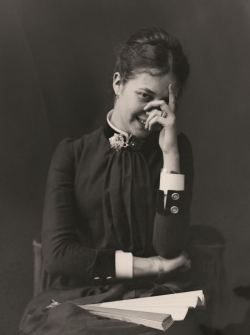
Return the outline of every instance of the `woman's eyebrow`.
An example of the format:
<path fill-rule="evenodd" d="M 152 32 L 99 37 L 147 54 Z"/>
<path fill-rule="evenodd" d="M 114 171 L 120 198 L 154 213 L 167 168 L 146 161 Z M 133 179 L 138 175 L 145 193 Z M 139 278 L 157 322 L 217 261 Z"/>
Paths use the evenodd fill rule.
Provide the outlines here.
<path fill-rule="evenodd" d="M 141 87 L 143 88 L 139 88 L 139 90 L 143 90 L 152 95 L 156 95 L 157 94 L 153 91 L 145 87 Z M 165 97 L 160 98 L 163 100 L 167 100 L 170 98 L 167 96 Z"/>
<path fill-rule="evenodd" d="M 143 90 L 148 93 L 154 95 L 155 95 L 155 92 L 147 88 L 143 87 L 141 88 L 139 88 L 139 90 Z"/>

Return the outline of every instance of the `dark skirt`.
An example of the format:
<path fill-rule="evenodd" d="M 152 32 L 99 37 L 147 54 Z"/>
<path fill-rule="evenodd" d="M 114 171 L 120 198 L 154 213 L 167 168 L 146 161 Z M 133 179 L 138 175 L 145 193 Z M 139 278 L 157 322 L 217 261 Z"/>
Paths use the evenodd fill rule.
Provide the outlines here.
<path fill-rule="evenodd" d="M 95 303 L 125 299 L 175 293 L 179 291 L 178 286 L 174 283 L 166 283 L 160 284 L 153 281 L 134 280 L 119 283 L 85 286 L 84 288 L 64 289 L 50 289 L 33 298 L 28 305 L 21 320 L 19 331 L 19 335 L 78 335 L 95 335 L 99 334 L 106 335 L 135 335 L 139 334 L 152 335 L 159 335 L 164 332 L 155 329 L 123 321 L 109 319 L 93 315 L 76 305 Z M 184 321 L 175 323 L 166 331 L 170 335 L 197 335 L 202 334 L 199 327 L 201 313 L 195 310 L 188 313 Z M 52 308 L 48 308 L 53 299 L 60 304 Z"/>

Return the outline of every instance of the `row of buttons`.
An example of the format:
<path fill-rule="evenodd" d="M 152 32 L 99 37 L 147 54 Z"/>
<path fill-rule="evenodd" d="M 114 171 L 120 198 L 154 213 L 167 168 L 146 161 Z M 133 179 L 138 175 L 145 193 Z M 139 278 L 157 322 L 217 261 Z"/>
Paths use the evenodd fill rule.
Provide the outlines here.
<path fill-rule="evenodd" d="M 107 277 L 103 279 L 108 280 L 109 280 L 113 278 L 114 277 L 108 276 Z M 97 276 L 97 277 L 92 278 L 97 281 L 97 280 L 101 280 L 101 278 Z"/>
<path fill-rule="evenodd" d="M 172 214 L 177 214 L 179 212 L 179 208 L 176 206 L 172 206 L 171 205 L 170 210 Z M 171 196 L 172 200 L 176 200 L 175 201 L 180 199 L 180 194 L 176 192 L 174 194 L 173 192 Z"/>

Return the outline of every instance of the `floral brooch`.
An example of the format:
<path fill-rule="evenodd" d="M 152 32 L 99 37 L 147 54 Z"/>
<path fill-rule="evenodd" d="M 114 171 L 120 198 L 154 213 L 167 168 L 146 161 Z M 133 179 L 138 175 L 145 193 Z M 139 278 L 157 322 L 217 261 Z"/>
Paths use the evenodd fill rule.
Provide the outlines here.
<path fill-rule="evenodd" d="M 136 148 L 140 147 L 141 141 L 136 140 L 133 136 L 127 139 L 124 135 L 117 133 L 116 133 L 111 137 L 109 138 L 110 146 L 117 151 L 119 151 L 123 148 L 125 148 L 130 147 L 135 149 Z"/>
<path fill-rule="evenodd" d="M 117 151 L 121 150 L 123 148 L 128 146 L 128 140 L 121 134 L 116 133 L 111 137 L 109 138 L 110 146 Z"/>

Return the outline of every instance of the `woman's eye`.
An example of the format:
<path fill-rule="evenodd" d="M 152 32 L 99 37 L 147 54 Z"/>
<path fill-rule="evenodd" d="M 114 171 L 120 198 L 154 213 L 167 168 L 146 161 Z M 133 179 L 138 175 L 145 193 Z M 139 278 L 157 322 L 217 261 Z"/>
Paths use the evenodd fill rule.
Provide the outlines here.
<path fill-rule="evenodd" d="M 143 92 L 139 92 L 139 95 L 142 100 L 146 101 L 150 101 L 151 100 L 151 96 L 148 94 Z"/>

